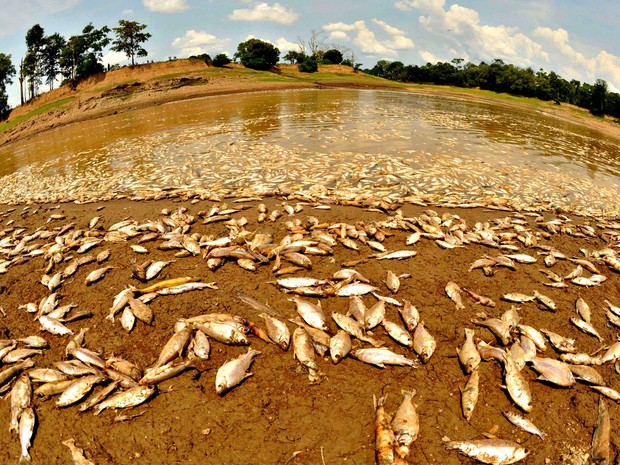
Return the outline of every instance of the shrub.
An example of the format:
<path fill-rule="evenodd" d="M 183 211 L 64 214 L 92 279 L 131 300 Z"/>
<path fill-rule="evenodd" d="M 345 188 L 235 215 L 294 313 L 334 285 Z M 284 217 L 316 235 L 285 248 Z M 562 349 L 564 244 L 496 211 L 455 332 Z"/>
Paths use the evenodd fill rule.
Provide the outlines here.
<path fill-rule="evenodd" d="M 318 69 L 318 64 L 316 58 L 312 57 L 307 57 L 305 60 L 298 65 L 299 69 L 300 72 L 311 73 L 316 72 Z"/>
<path fill-rule="evenodd" d="M 278 62 L 280 53 L 279 49 L 267 42 L 256 39 L 253 38 L 239 44 L 234 58 L 238 58 L 242 65 L 248 68 L 260 70 L 268 70 Z"/>
<path fill-rule="evenodd" d="M 226 65 L 231 63 L 231 59 L 225 54 L 224 53 L 220 53 L 213 58 L 212 62 L 213 66 L 218 67 L 222 67 Z"/>

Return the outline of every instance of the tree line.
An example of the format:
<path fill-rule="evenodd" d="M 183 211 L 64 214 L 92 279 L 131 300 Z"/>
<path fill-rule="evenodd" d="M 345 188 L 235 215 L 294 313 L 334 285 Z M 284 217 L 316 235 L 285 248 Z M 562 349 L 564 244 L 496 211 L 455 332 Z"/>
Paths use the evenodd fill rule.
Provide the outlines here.
<path fill-rule="evenodd" d="M 536 72 L 531 68 L 521 68 L 498 59 L 493 60 L 490 64 L 483 62 L 476 64 L 469 62 L 465 64 L 463 58 L 456 58 L 449 62 L 428 63 L 422 66 L 414 65 L 405 65 L 399 61 L 379 60 L 372 69 L 364 70 L 370 74 L 396 81 L 426 84 L 448 85 L 466 88 L 477 88 L 526 97 L 532 97 L 547 101 L 553 101 L 557 103 L 569 103 L 586 109 L 597 116 L 607 115 L 620 119 L 620 94 L 608 91 L 606 80 L 597 79 L 594 84 L 584 83 L 577 80 L 567 80 L 552 71 L 548 72 L 542 69 Z"/>
<path fill-rule="evenodd" d="M 85 26 L 80 34 L 74 35 L 67 39 L 58 33 L 46 35 L 44 30 L 38 23 L 28 30 L 25 37 L 26 52 L 19 64 L 19 71 L 11 61 L 11 56 L 0 52 L 0 116 L 8 110 L 6 86 L 13 83 L 13 78 L 17 75 L 20 86 L 21 105 L 37 96 L 41 87 L 45 82 L 51 91 L 60 75 L 63 83 L 74 85 L 80 80 L 92 75 L 105 71 L 102 61 L 104 49 L 111 44 L 110 50 L 124 53 L 134 66 L 135 58 L 148 56 L 142 45 L 151 37 L 150 33 L 144 31 L 147 26 L 133 21 L 120 20 L 117 27 L 110 29 L 107 25 L 97 29 L 91 22 Z M 109 37 L 112 32 L 115 38 Z"/>

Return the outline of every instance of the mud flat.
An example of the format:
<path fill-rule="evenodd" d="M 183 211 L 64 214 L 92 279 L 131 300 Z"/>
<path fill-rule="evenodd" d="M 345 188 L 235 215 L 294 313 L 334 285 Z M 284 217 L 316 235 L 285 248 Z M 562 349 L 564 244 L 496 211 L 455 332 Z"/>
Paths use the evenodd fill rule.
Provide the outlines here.
<path fill-rule="evenodd" d="M 272 195 L 254 199 L 213 195 L 161 192 L 100 201 L 2 206 L 2 248 L 1 303 L 6 316 L 0 316 L 6 340 L 39 334 L 50 346 L 34 357 L 35 368 L 47 368 L 67 358 L 65 349 L 72 337 L 45 333 L 24 306 L 33 302 L 35 310 L 53 292 L 40 281 L 61 272 L 57 293 L 58 306 L 76 304 L 64 318 L 89 310 L 92 316 L 65 323 L 74 333 L 88 327 L 82 346 L 107 360 L 112 356 L 124 358 L 142 369 L 152 366 L 180 320 L 208 313 L 234 313 L 264 328 L 260 312 L 237 298 L 239 291 L 268 306 L 293 330 L 295 325 L 286 320 L 298 316 L 292 298 L 275 280 L 290 277 L 315 277 L 329 282 L 300 298 L 321 302 L 331 336 L 338 329 L 329 314 L 348 312 L 350 298 L 333 295 L 344 283 L 331 278 L 339 269 L 354 269 L 378 289 L 375 294 L 414 304 L 438 347 L 428 362 L 422 365 L 413 351 L 391 340 L 381 325 L 371 331 L 386 347 L 415 361 L 418 367 L 374 367 L 349 357 L 334 365 L 328 356 L 316 358 L 322 375 L 319 382 L 310 382 L 307 371 L 288 352 L 249 334 L 250 347 L 261 351 L 250 368 L 253 375 L 221 397 L 215 393 L 215 376 L 221 364 L 246 352 L 248 347 L 227 345 L 211 339 L 211 358 L 157 385 L 156 395 L 136 408 L 80 413 L 77 405 L 56 408 L 57 397 L 32 396 L 38 424 L 30 448 L 33 463 L 71 463 L 69 449 L 60 443 L 72 437 L 88 458 L 98 464 L 165 463 L 243 464 L 248 463 L 373 463 L 375 438 L 372 395 L 387 395 L 386 411 L 394 412 L 401 400 L 401 389 L 414 389 L 421 430 L 411 449 L 409 463 L 448 464 L 475 463 L 445 448 L 445 440 L 481 439 L 486 434 L 519 442 L 531 451 L 523 464 L 586 463 L 597 418 L 599 394 L 582 382 L 563 389 L 540 381 L 528 364 L 521 373 L 531 388 L 533 411 L 526 416 L 548 435 L 545 440 L 522 431 L 507 421 L 502 411 L 519 411 L 503 388 L 503 367 L 498 361 L 483 361 L 480 366 L 480 397 L 470 422 L 464 420 L 459 399 L 467 379 L 456 356 L 465 328 L 475 329 L 475 339 L 503 346 L 488 329 L 472 324 L 471 319 L 498 317 L 513 306 L 501 297 L 516 291 L 530 296 L 536 290 L 558 304 L 554 313 L 535 301 L 518 304 L 521 323 L 573 338 L 578 352 L 592 354 L 615 341 L 617 329 L 608 322 L 606 300 L 620 306 L 619 274 L 603 258 L 616 255 L 620 225 L 616 217 L 574 216 L 565 211 L 533 208 L 490 197 L 476 206 L 437 197 L 396 198 L 351 196 L 338 201 L 306 195 Z M 218 287 L 172 295 L 160 295 L 148 304 L 154 317 L 150 326 L 138 320 L 130 333 L 123 329 L 117 317 L 114 323 L 106 319 L 115 296 L 127 286 L 139 288 L 168 279 L 188 276 Z M 294 270 L 291 256 L 278 256 L 275 246 L 316 236 L 317 231 L 331 236 L 334 244 L 322 246 L 327 255 L 313 255 L 302 247 L 295 249 L 312 263 Z M 0 403 L 0 457 L 4 463 L 15 463 L 21 454 L 17 434 L 8 432 L 12 397 L 8 393 Z M 482 269 L 468 270 L 477 259 L 519 253 L 536 258 L 532 265 L 513 261 L 513 269 L 490 264 L 487 277 Z M 484 307 L 462 293 L 464 308 L 458 309 L 445 292 L 448 281 L 494 300 L 496 307 Z M 580 296 L 591 308 L 591 323 L 604 341 L 583 333 L 570 322 Z M 135 279 L 135 267 L 147 260 L 172 262 L 146 284 Z M 581 277 L 603 276 L 589 287 L 578 285 L 568 277 L 579 265 L 569 259 L 587 259 L 599 273 L 583 269 Z M 240 267 L 239 254 L 249 253 L 256 233 L 273 238 L 253 250 L 256 272 Z M 595 367 L 610 388 L 620 388 L 613 361 Z M 94 256 L 109 249 L 107 261 L 82 264 L 70 277 L 66 268 L 89 253 Z M 137 253 L 133 247 L 150 232 L 146 224 L 159 224 L 164 229 L 142 244 L 148 253 Z M 384 283 L 388 269 L 401 277 L 400 289 L 393 295 Z M 236 247 L 234 254 L 220 253 L 211 241 L 228 237 Z M 407 259 L 380 259 L 382 246 L 388 252 L 405 250 L 417 253 Z M 86 286 L 85 279 L 94 269 L 112 267 L 101 280 Z M 400 323 L 397 305 L 387 303 L 386 318 Z M 618 425 L 618 406 L 608 399 L 612 428 Z M 558 359 L 561 355 L 550 346 L 538 356 Z M 557 254 L 557 263 L 548 268 L 542 261 L 550 254 Z M 371 293 L 361 297 L 368 308 L 378 301 Z M 79 247 L 96 239 L 96 247 L 78 254 Z M 619 449 L 618 437 L 611 436 L 612 457 Z M 219 255 L 225 258 L 217 267 L 207 260 Z M 557 274 L 560 281 L 548 279 L 541 269 Z M 192 352 L 186 348 L 179 357 L 186 361 Z M 370 347 L 354 338 L 353 347 Z M 422 234 L 416 243 L 410 237 L 418 230 Z M 95 392 L 110 383 L 106 376 Z M 274 271 L 286 269 L 289 273 L 277 277 Z M 520 336 L 512 330 L 510 344 Z M 565 287 L 546 287 L 556 281 Z"/>

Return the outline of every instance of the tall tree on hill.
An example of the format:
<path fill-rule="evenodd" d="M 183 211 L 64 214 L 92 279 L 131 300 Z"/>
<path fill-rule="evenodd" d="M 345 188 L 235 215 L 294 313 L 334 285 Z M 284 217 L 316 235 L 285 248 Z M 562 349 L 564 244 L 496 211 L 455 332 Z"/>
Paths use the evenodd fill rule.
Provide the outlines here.
<path fill-rule="evenodd" d="M 8 97 L 6 93 L 6 85 L 12 83 L 12 77 L 15 75 L 16 71 L 11 61 L 11 56 L 0 52 L 0 116 L 4 114 L 8 108 L 7 101 L 8 103 Z"/>
<path fill-rule="evenodd" d="M 125 53 L 128 59 L 131 59 L 132 66 L 135 66 L 135 57 L 145 57 L 148 53 L 142 46 L 152 35 L 147 32 L 143 32 L 147 25 L 133 21 L 119 20 L 119 27 L 112 28 L 117 38 L 113 42 L 111 50 Z"/>
<path fill-rule="evenodd" d="M 104 67 L 100 60 L 103 55 L 103 49 L 109 44 L 110 40 L 108 36 L 110 30 L 107 26 L 97 29 L 90 23 L 83 29 L 82 34 L 70 37 L 67 41 L 61 52 L 60 64 L 62 73 L 64 77 L 74 82 L 85 77 L 104 71 Z"/>
<path fill-rule="evenodd" d="M 37 86 L 40 84 L 42 75 L 41 66 L 41 55 L 45 45 L 45 37 L 44 30 L 39 24 L 35 24 L 32 28 L 27 31 L 25 39 L 27 48 L 26 55 L 24 59 L 25 72 L 29 82 L 30 99 L 34 98 L 37 92 Z"/>
<path fill-rule="evenodd" d="M 42 73 L 46 80 L 46 82 L 50 87 L 51 91 L 54 87 L 54 82 L 60 71 L 60 65 L 61 51 L 67 42 L 65 40 L 60 34 L 56 33 L 49 36 L 45 37 L 45 47 L 41 53 L 41 59 Z"/>

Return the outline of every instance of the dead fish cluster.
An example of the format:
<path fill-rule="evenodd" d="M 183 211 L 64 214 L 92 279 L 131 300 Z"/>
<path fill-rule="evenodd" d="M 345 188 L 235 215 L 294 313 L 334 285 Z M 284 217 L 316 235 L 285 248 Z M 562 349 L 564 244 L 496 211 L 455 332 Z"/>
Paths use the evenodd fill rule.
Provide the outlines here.
<path fill-rule="evenodd" d="M 66 216 L 53 213 L 46 224 L 34 232 L 13 223 L 0 232 L 1 273 L 30 261 L 44 264 L 43 288 L 47 294 L 39 301 L 22 304 L 23 315 L 31 314 L 55 341 L 69 339 L 65 352 L 67 359 L 45 368 L 33 368 L 31 358 L 44 347 L 39 337 L 4 341 L 2 363 L 24 362 L 1 371 L 3 389 L 15 391 L 16 418 L 11 420 L 12 428 L 23 432 L 22 449 L 27 453 L 36 417 L 32 400 L 26 401 L 29 382 L 38 385 L 32 392 L 44 396 L 59 396 L 56 405 L 64 409 L 80 403 L 80 410 L 100 413 L 108 409 L 127 408 L 144 403 L 156 394 L 158 384 L 191 369 L 202 370 L 210 356 L 211 342 L 249 346 L 252 337 L 278 345 L 284 352 L 292 345 L 295 358 L 312 383 L 323 380 L 322 357 L 329 356 L 335 365 L 348 356 L 380 368 L 390 365 L 418 367 L 418 361 L 407 355 L 416 354 L 422 363 L 428 363 L 438 346 L 430 331 L 417 308 L 402 296 L 412 294 L 406 280 L 409 274 L 397 274 L 389 269 L 374 283 L 355 267 L 374 260 L 391 268 L 389 260 L 406 260 L 413 265 L 419 262 L 416 246 L 422 241 L 434 241 L 445 254 L 476 246 L 496 250 L 473 263 L 470 272 L 481 268 L 486 276 L 509 275 L 538 262 L 537 254 L 556 260 L 545 260 L 545 275 L 554 283 L 586 285 L 579 277 L 601 286 L 616 272 L 616 251 L 620 242 L 620 226 L 611 220 L 602 219 L 578 225 L 564 214 L 550 220 L 534 209 L 471 226 L 460 216 L 428 209 L 416 217 L 407 217 L 392 200 L 348 199 L 347 205 L 362 206 L 386 218 L 370 222 L 324 223 L 309 214 L 304 221 L 297 214 L 305 210 L 332 208 L 307 198 L 294 197 L 269 210 L 263 202 L 251 213 L 246 200 L 230 205 L 220 203 L 191 215 L 185 207 L 162 211 L 159 219 L 140 222 L 127 217 L 105 229 L 101 217 L 94 217 L 84 229 L 73 223 L 59 224 Z M 62 301 L 64 287 L 78 283 L 73 277 L 79 272 L 87 278 L 79 283 L 89 290 L 106 282 L 106 276 L 123 273 L 141 283 L 112 291 L 107 319 L 112 323 L 120 313 L 120 324 L 129 332 L 138 320 L 150 326 L 156 317 L 149 304 L 163 296 L 204 289 L 218 292 L 218 286 L 201 276 L 174 277 L 177 263 L 187 257 L 202 260 L 211 273 L 224 266 L 235 266 L 250 274 L 269 267 L 276 288 L 292 301 L 274 308 L 242 293 L 239 300 L 255 309 L 265 326 L 237 315 L 211 312 L 179 320 L 156 361 L 145 372 L 134 363 L 114 357 L 106 357 L 84 346 L 85 330 L 70 327 L 76 320 L 102 316 Z M 546 384 L 567 388 L 577 380 L 589 383 L 593 390 L 618 402 L 620 394 L 608 386 L 593 366 L 615 363 L 620 356 L 619 342 L 598 356 L 586 354 L 572 338 L 522 320 L 517 306 L 494 315 L 479 313 L 471 322 L 482 329 L 477 336 L 489 339 L 486 329 L 497 339 L 499 347 L 477 339 L 475 329 L 466 327 L 464 342 L 458 346 L 458 359 L 468 379 L 461 393 L 463 415 L 468 422 L 475 416 L 482 360 L 497 360 L 502 367 L 507 394 L 517 408 L 528 414 L 537 408 L 522 370 L 529 365 Z M 218 367 L 214 390 L 221 396 L 252 375 L 248 370 L 260 351 L 251 348 Z M 534 289 L 497 295 L 492 297 L 562 315 L 568 312 L 547 293 Z M 500 306 L 490 297 L 459 285 L 456 278 L 445 283 L 445 293 L 458 311 L 466 311 L 472 303 L 494 309 Z M 546 244 L 557 234 L 581 238 L 601 238 L 606 248 L 580 251 L 583 257 L 572 257 Z M 515 459 L 524 453 L 503 444 L 460 441 L 449 446 L 476 458 L 510 453 Z M 104 264 L 124 245 L 130 257 L 145 256 L 151 249 L 171 256 L 169 260 L 134 261 L 131 272 Z M 602 341 L 588 303 L 580 297 L 575 304 L 577 315 L 569 320 L 582 331 Z M 341 270 L 326 276 L 319 264 L 345 248 L 359 258 L 345 263 Z M 250 214 L 257 216 L 257 223 L 281 223 L 286 231 L 284 237 L 248 228 Z M 544 435 L 526 416 L 507 411 L 504 416 L 513 424 L 544 439 Z M 391 450 L 399 458 L 412 443 L 398 442 L 396 416 L 382 435 L 396 434 Z M 620 326 L 620 308 L 608 300 L 607 317 L 611 325 Z M 486 207 L 501 211 L 510 210 L 503 202 L 489 202 Z M 543 356 L 548 343 L 561 355 L 557 358 Z M 575 265 L 561 277 L 551 271 Z M 347 313 L 333 310 L 346 301 Z M 411 413 L 411 393 L 403 408 Z M 10 387 L 20 370 L 24 373 Z M 401 349 L 391 350 L 389 342 Z"/>

